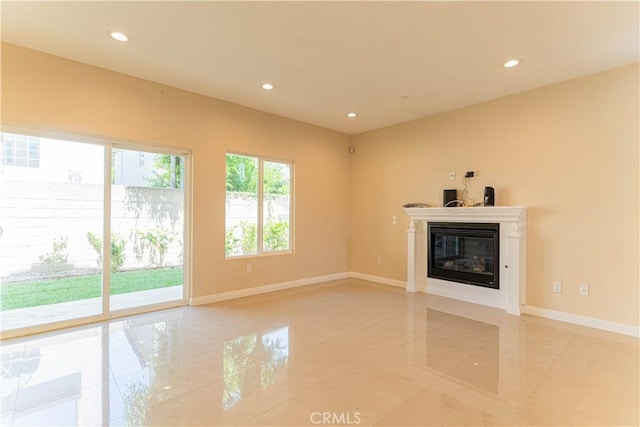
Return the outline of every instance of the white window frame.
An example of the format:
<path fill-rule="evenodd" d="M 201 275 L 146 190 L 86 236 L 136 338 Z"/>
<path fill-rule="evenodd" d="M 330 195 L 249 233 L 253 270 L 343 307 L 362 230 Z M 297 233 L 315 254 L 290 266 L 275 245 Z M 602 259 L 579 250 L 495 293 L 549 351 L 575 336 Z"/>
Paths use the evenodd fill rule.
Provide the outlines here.
<path fill-rule="evenodd" d="M 1 153 L 3 166 L 21 167 L 28 168 L 40 168 L 40 141 L 39 137 L 28 135 L 4 132 L 2 134 L 2 151 Z M 12 154 L 8 156 L 7 151 L 8 146 L 11 148 Z M 19 155 L 18 153 L 19 149 L 25 151 L 24 155 Z M 22 160 L 27 164 L 18 164 L 18 160 Z M 35 145 L 36 149 L 34 153 L 32 149 L 32 145 Z M 19 145 L 26 145 L 26 148 L 19 147 Z"/>
<path fill-rule="evenodd" d="M 225 249 L 225 260 L 267 256 L 281 255 L 285 255 L 294 253 L 294 225 L 295 221 L 294 214 L 294 180 L 294 161 L 234 151 L 227 151 L 225 154 L 225 167 L 226 165 L 226 155 L 232 155 L 246 157 L 256 159 L 258 163 L 257 192 L 257 199 L 258 203 L 257 210 L 257 229 L 256 234 L 257 252 L 253 254 L 227 255 Z M 289 166 L 289 230 L 288 249 L 270 251 L 264 250 L 264 217 L 263 213 L 264 195 L 264 162 L 282 163 Z M 226 189 L 225 192 L 225 214 L 224 231 L 226 237 L 227 227 L 226 200 Z M 225 189 L 227 176 L 225 171 Z"/>

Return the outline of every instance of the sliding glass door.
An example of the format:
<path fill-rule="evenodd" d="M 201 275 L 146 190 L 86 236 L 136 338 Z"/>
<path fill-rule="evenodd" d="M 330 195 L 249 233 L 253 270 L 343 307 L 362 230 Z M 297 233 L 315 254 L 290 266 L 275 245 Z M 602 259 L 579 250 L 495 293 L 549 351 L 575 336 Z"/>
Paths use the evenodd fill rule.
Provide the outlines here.
<path fill-rule="evenodd" d="M 19 335 L 15 331 L 31 332 L 83 322 L 79 319 L 100 320 L 115 312 L 143 311 L 144 307 L 185 303 L 185 218 L 188 153 L 172 152 L 152 149 L 136 150 L 137 146 L 95 142 L 87 143 L 38 137 L 15 133 L 2 133 L 0 169 L 0 317 L 3 336 Z"/>
<path fill-rule="evenodd" d="M 183 299 L 184 220 L 184 195 L 183 176 L 185 157 L 157 152 L 128 150 L 114 148 L 112 154 L 111 209 L 111 249 L 110 306 L 112 311 L 145 305 L 161 303 Z"/>
<path fill-rule="evenodd" d="M 15 329 L 97 315 L 103 313 L 102 292 L 101 248 L 92 243 L 92 239 L 102 242 L 104 195 L 104 159 L 105 147 L 101 146 L 15 134 L 2 133 L 2 159 L 0 169 L 0 225 L 2 232 L 0 239 L 0 293 L 2 330 Z"/>

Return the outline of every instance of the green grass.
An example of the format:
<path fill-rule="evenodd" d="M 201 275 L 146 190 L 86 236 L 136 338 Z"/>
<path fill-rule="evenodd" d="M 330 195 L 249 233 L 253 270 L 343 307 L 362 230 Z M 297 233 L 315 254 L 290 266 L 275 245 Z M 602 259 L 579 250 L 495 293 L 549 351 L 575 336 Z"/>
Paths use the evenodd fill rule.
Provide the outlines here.
<path fill-rule="evenodd" d="M 26 282 L 3 283 L 0 287 L 0 307 L 2 311 L 21 308 L 39 306 L 91 298 L 100 297 L 102 293 L 101 284 L 101 274 L 92 275 L 68 277 Z M 152 289 L 181 285 L 183 281 L 183 268 L 163 268 L 159 269 L 140 270 L 112 273 L 110 291 L 112 295 L 121 294 Z"/>

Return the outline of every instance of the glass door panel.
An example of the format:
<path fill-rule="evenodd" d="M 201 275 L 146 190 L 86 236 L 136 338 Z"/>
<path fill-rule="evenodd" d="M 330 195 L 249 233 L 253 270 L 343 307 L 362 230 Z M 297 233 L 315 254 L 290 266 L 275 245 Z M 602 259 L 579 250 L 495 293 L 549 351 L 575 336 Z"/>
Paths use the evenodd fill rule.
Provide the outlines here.
<path fill-rule="evenodd" d="M 146 151 L 139 151 L 115 148 L 112 152 L 111 213 L 111 255 L 110 310 L 114 311 L 184 299 L 183 280 L 184 214 L 184 175 L 185 157 Z"/>
<path fill-rule="evenodd" d="M 0 167 L 0 314 L 3 331 L 98 315 L 102 313 L 102 240 L 104 201 L 104 147 L 95 145 L 7 133 L 3 133 Z"/>

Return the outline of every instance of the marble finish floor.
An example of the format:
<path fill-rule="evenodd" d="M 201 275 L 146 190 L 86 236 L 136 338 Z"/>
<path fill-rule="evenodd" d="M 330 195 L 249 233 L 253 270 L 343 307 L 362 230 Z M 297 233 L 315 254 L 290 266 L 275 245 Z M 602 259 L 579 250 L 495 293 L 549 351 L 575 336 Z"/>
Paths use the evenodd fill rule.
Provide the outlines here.
<path fill-rule="evenodd" d="M 503 425 L 508 426 L 639 426 L 639 339 L 525 315 L 519 318 L 495 309 L 420 293 L 410 295 L 399 289 L 354 279 L 349 279 L 204 306 L 172 309 L 2 342 L 2 426 L 43 425 L 174 425 L 311 426 L 320 425 L 409 426 Z"/>

